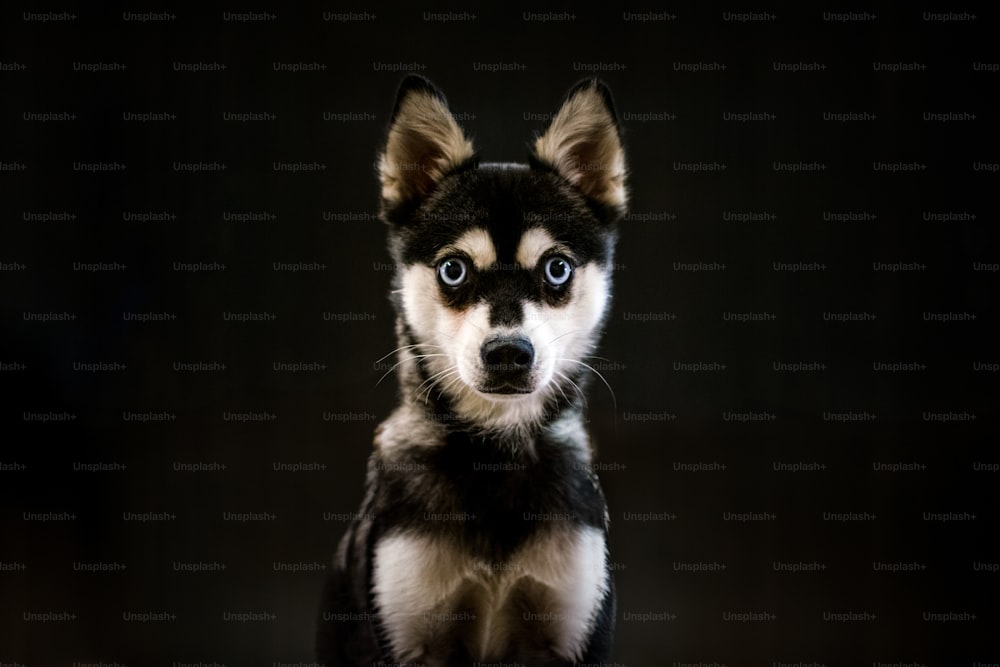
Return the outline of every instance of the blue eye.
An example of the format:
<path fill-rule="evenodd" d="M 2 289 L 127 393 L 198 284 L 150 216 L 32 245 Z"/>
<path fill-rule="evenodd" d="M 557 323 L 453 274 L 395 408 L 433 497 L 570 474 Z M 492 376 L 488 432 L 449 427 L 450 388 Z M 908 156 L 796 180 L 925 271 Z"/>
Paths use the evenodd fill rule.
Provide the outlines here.
<path fill-rule="evenodd" d="M 442 283 L 449 287 L 457 287 L 464 283 L 467 278 L 468 274 L 465 262 L 461 258 L 454 257 L 443 260 L 438 266 L 438 276 Z"/>
<path fill-rule="evenodd" d="M 570 279 L 572 272 L 572 267 L 566 259 L 560 256 L 555 256 L 546 260 L 544 267 L 544 275 L 545 279 L 550 285 L 557 286 L 563 285 Z"/>

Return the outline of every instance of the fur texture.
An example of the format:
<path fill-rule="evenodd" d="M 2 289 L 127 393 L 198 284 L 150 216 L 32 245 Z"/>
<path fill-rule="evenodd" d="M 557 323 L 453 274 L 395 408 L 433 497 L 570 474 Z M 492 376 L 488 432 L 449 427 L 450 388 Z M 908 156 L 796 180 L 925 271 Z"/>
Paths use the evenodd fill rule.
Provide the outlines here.
<path fill-rule="evenodd" d="M 412 75 L 403 81 L 378 164 L 382 189 L 381 216 L 388 226 L 390 251 L 397 266 L 392 297 L 397 314 L 399 407 L 377 428 L 360 516 L 343 537 L 326 587 L 317 634 L 318 658 L 327 665 L 397 664 L 439 666 L 500 662 L 545 666 L 603 663 L 610 652 L 615 603 L 607 550 L 608 515 L 601 487 L 591 469 L 591 448 L 583 420 L 584 391 L 592 370 L 587 363 L 607 314 L 616 226 L 626 208 L 625 163 L 617 117 L 607 87 L 593 79 L 571 88 L 549 128 L 537 139 L 528 165 L 477 163 L 471 143 L 452 118 L 443 94 L 427 80 Z"/>

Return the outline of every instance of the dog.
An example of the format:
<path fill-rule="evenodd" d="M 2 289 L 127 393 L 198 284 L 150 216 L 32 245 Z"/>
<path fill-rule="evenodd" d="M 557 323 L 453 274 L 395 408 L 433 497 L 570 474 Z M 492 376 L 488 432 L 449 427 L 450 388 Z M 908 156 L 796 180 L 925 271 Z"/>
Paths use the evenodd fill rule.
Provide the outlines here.
<path fill-rule="evenodd" d="M 615 596 L 607 545 L 609 516 L 603 492 L 593 471 L 591 444 L 584 423 L 585 387 L 593 369 L 586 361 L 594 350 L 608 312 L 616 231 L 628 204 L 622 131 L 609 89 L 600 80 L 585 80 L 570 89 L 546 130 L 535 139 L 526 164 L 481 162 L 436 85 L 412 74 L 401 82 L 377 168 L 381 187 L 380 217 L 388 227 L 388 245 L 395 268 L 391 298 L 395 310 L 400 404 L 376 430 L 360 512 L 340 542 L 323 593 L 316 640 L 318 661 L 330 666 L 421 665 L 432 667 L 502 664 L 536 666 L 594 665 L 609 659 L 615 616 Z"/>

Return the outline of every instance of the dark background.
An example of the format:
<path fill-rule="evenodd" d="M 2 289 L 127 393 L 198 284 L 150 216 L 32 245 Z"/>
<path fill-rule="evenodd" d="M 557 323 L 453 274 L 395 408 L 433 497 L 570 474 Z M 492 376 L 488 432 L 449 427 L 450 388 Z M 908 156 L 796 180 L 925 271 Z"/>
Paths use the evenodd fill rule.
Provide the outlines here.
<path fill-rule="evenodd" d="M 614 304 L 597 366 L 615 392 L 593 383 L 589 411 L 612 517 L 611 550 L 620 600 L 614 659 L 621 665 L 948 664 L 1000 661 L 997 641 L 997 399 L 996 233 L 998 52 L 993 11 L 943 21 L 919 8 L 869 10 L 865 20 L 832 20 L 822 8 L 752 8 L 769 16 L 734 22 L 743 6 L 668 6 L 655 21 L 624 20 L 649 6 L 570 11 L 565 20 L 538 20 L 519 9 L 459 9 L 451 21 L 430 20 L 429 9 L 201 6 L 161 20 L 137 22 L 114 10 L 81 9 L 43 21 L 20 6 L 3 8 L 0 47 L 0 479 L 0 663 L 32 665 L 310 664 L 314 612 L 326 563 L 358 503 L 373 430 L 395 404 L 395 378 L 387 377 L 394 341 L 374 164 L 397 84 L 406 70 L 432 77 L 487 160 L 520 160 L 567 88 L 594 69 L 613 89 L 626 132 L 633 214 L 621 227 Z M 177 172 L 180 162 L 225 164 L 218 171 Z M 322 363 L 319 371 L 275 371 L 274 363 Z M 224 63 L 219 71 L 177 71 L 176 63 Z M 260 21 L 226 21 L 225 11 L 273 14 Z M 875 63 L 919 63 L 916 71 L 876 72 Z M 79 172 L 76 163 L 119 163 L 118 171 Z M 275 271 L 276 263 L 319 263 L 318 271 Z M 313 71 L 275 71 L 275 62 L 326 65 Z M 275 171 L 275 163 L 320 164 L 314 172 Z M 271 313 L 267 321 L 233 322 L 226 313 Z M 121 71 L 81 71 L 77 63 L 121 63 Z M 218 263 L 213 271 L 175 271 L 175 263 Z M 271 415 L 265 422 L 234 423 L 227 413 Z M 171 114 L 163 120 L 124 120 L 127 113 Z M 867 120 L 824 121 L 831 114 L 872 114 Z M 776 71 L 776 63 L 816 65 L 812 71 Z M 234 121 L 227 114 L 266 113 L 268 120 Z M 714 71 L 684 71 L 691 62 L 726 65 Z M 913 270 L 875 270 L 874 262 L 910 264 Z M 126 321 L 133 314 L 169 314 L 163 321 Z M 888 173 L 874 163 L 925 165 Z M 76 317 L 62 321 L 27 319 L 50 312 Z M 744 113 L 771 114 L 764 120 L 725 120 Z M 955 113 L 965 120 L 941 121 L 925 113 Z M 274 468 L 295 463 L 315 464 L 297 473 Z M 853 313 L 856 321 L 831 321 L 828 313 Z M 136 422 L 133 415 L 167 416 L 164 421 Z M 810 371 L 774 370 L 799 361 Z M 102 261 L 116 270 L 79 270 Z M 193 362 L 214 370 L 174 370 Z M 850 212 L 861 220 L 823 219 Z"/>

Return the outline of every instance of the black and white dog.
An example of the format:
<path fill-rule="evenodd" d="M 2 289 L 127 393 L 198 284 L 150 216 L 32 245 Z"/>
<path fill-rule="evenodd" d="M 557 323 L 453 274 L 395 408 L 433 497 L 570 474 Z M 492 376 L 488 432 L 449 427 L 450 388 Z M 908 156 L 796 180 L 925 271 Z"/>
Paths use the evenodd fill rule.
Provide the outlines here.
<path fill-rule="evenodd" d="M 401 405 L 377 428 L 361 512 L 340 543 L 324 595 L 317 637 L 318 658 L 327 665 L 513 665 L 540 666 L 600 664 L 609 658 L 616 602 L 607 551 L 608 511 L 591 463 L 591 448 L 582 413 L 588 364 L 607 313 L 616 227 L 626 210 L 625 161 L 616 112 L 608 88 L 594 79 L 573 86 L 545 132 L 536 139 L 528 164 L 482 163 L 450 112 L 443 94 L 425 78 L 410 75 L 401 84 L 379 164 L 382 219 L 388 224 L 390 252 L 396 265 L 392 298 L 396 311 Z"/>

